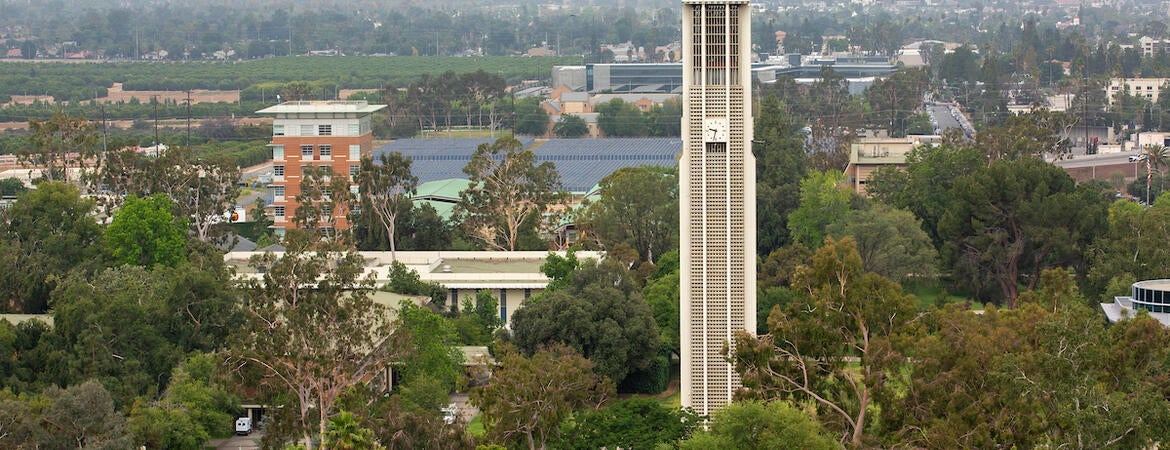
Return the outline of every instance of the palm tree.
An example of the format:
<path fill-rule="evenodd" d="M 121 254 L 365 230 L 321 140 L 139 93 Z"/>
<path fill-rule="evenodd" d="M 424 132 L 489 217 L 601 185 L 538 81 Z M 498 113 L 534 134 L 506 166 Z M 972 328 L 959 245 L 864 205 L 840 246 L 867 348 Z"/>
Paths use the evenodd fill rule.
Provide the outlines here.
<path fill-rule="evenodd" d="M 1152 181 L 1152 172 L 1157 171 L 1161 175 L 1161 168 L 1166 166 L 1169 158 L 1167 146 L 1159 145 L 1146 147 L 1142 154 L 1145 161 L 1147 172 L 1146 201 L 1147 205 L 1151 203 L 1150 198 L 1150 185 Z M 1160 182 L 1164 180 L 1160 175 Z"/>

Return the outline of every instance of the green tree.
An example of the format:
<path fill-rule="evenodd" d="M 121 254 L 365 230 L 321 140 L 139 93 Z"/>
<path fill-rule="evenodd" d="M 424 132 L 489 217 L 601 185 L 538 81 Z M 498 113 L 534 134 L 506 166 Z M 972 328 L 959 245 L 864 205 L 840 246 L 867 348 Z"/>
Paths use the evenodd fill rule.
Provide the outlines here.
<path fill-rule="evenodd" d="M 499 365 L 492 370 L 492 381 L 489 385 L 471 389 L 471 400 L 480 410 L 489 441 L 515 446 L 525 446 L 530 449 L 545 448 L 558 435 L 560 423 L 574 412 L 596 408 L 614 393 L 613 383 L 593 372 L 593 363 L 580 355 L 571 348 L 563 345 L 556 345 L 536 351 L 530 359 L 513 349 L 505 349 L 499 359 Z"/>
<path fill-rule="evenodd" d="M 875 204 L 867 209 L 849 211 L 843 223 L 837 223 L 830 227 L 830 234 L 838 237 L 851 236 L 857 244 L 857 248 L 862 260 L 864 270 L 900 282 L 913 278 L 918 279 L 933 279 L 937 273 L 938 255 L 929 238 L 921 226 L 921 222 L 908 211 L 889 207 L 883 204 Z"/>
<path fill-rule="evenodd" d="M 0 180 L 0 197 L 15 197 L 19 194 L 28 190 L 22 181 L 16 178 L 5 178 Z"/>
<path fill-rule="evenodd" d="M 1107 301 L 1113 296 L 1128 293 L 1128 284 L 1122 283 L 1124 291 L 1107 291 L 1106 287 L 1115 279 L 1144 280 L 1162 278 L 1170 269 L 1170 241 L 1164 238 L 1170 231 L 1170 204 L 1160 201 L 1149 208 L 1144 208 L 1135 202 L 1127 201 L 1116 201 L 1108 207 L 1108 229 L 1093 243 L 1089 257 L 1091 261 L 1086 292 L 1092 298 Z"/>
<path fill-rule="evenodd" d="M 434 251 L 452 249 L 453 227 L 448 221 L 441 217 L 432 205 L 424 203 L 412 205 L 408 219 L 395 228 L 400 231 L 400 247 L 406 250 L 427 250 Z"/>
<path fill-rule="evenodd" d="M 663 345 L 675 353 L 681 352 L 680 335 L 680 275 L 677 263 L 678 257 L 678 250 L 674 250 L 661 258 L 659 263 L 672 257 L 675 264 L 673 270 L 651 276 L 643 290 L 643 296 L 651 311 L 660 334 Z"/>
<path fill-rule="evenodd" d="M 681 99 L 677 98 L 665 99 L 661 104 L 654 105 L 649 113 L 649 121 L 651 128 L 651 135 L 662 137 L 675 137 L 681 135 L 681 128 L 682 108 Z"/>
<path fill-rule="evenodd" d="M 98 139 L 97 124 L 89 121 L 83 116 L 71 116 L 59 108 L 49 119 L 29 119 L 30 140 L 30 147 L 19 150 L 16 155 L 24 164 L 42 168 L 41 176 L 48 182 L 61 181 L 68 182 L 68 170 L 71 163 L 76 164 L 79 169 L 84 168 L 85 161 L 95 157 L 98 149 Z"/>
<path fill-rule="evenodd" d="M 576 258 L 575 249 L 569 248 L 563 257 L 556 253 L 550 252 L 546 257 L 546 261 L 540 267 L 541 272 L 550 280 L 546 287 L 545 292 L 555 291 L 568 285 L 570 278 L 577 269 L 581 266 L 581 262 Z"/>
<path fill-rule="evenodd" d="M 699 417 L 689 409 L 669 408 L 661 405 L 652 398 L 635 397 L 618 401 L 604 408 L 581 412 L 562 423 L 559 440 L 552 447 L 591 450 L 602 448 L 655 448 L 660 445 L 673 445 L 689 436 L 701 423 Z"/>
<path fill-rule="evenodd" d="M 404 300 L 399 308 L 399 322 L 396 329 L 409 335 L 410 341 L 397 361 L 402 385 L 407 386 L 433 381 L 440 390 L 437 396 L 429 399 L 411 398 L 415 403 L 436 409 L 445 402 L 447 393 L 453 391 L 462 373 L 463 355 L 456 346 L 456 332 L 450 321 L 427 308 L 417 306 Z"/>
<path fill-rule="evenodd" d="M 75 187 L 60 183 L 41 183 L 37 189 L 20 194 L 14 204 L 0 212 L 0 256 L 0 297 L 1 307 L 7 310 L 41 314 L 47 310 L 50 294 L 70 270 L 94 271 L 101 265 L 102 229 L 92 215 L 94 201 L 82 197 Z"/>
<path fill-rule="evenodd" d="M 760 102 L 760 115 L 756 117 L 753 150 L 757 157 L 757 249 L 760 254 L 765 255 L 780 247 L 792 243 L 787 224 L 790 213 L 799 206 L 800 198 L 800 183 L 807 173 L 808 156 L 804 149 L 804 141 L 791 115 L 785 112 L 777 95 L 768 94 Z"/>
<path fill-rule="evenodd" d="M 455 210 L 455 215 L 468 235 L 490 249 L 515 251 L 523 233 L 527 231 L 524 226 L 535 221 L 544 222 L 543 216 L 560 197 L 560 177 L 551 161 L 537 164 L 534 151 L 522 148 L 521 142 L 505 136 L 490 144 L 480 144 L 464 170 L 471 182 L 468 188 L 460 192 L 460 201 Z"/>
<path fill-rule="evenodd" d="M 322 448 L 330 448 L 341 450 L 378 449 L 382 447 L 375 441 L 373 431 L 362 427 L 358 419 L 351 412 L 343 411 L 330 419 L 322 444 Z"/>
<path fill-rule="evenodd" d="M 943 240 L 937 227 L 942 217 L 952 206 L 955 194 L 952 187 L 957 179 L 973 172 L 986 164 L 980 152 L 974 148 L 947 144 L 940 146 L 919 146 L 907 154 L 907 164 L 904 169 L 892 168 L 880 168 L 867 183 L 867 192 L 877 200 L 895 207 L 909 210 L 922 221 L 922 227 L 931 238 L 937 248 L 942 246 Z"/>
<path fill-rule="evenodd" d="M 185 253 L 187 226 L 185 219 L 177 219 L 172 216 L 172 204 L 170 199 L 161 194 L 156 194 L 143 199 L 134 196 L 128 197 L 122 208 L 115 214 L 112 223 L 105 229 L 105 246 L 115 263 L 137 265 L 150 268 L 157 265 L 174 267 L 185 259 Z"/>
<path fill-rule="evenodd" d="M 370 158 L 362 157 L 358 179 L 362 205 L 364 210 L 371 211 L 377 217 L 385 231 L 393 259 L 396 251 L 396 226 L 397 216 L 403 205 L 409 205 L 418 182 L 418 178 L 411 174 L 411 160 L 398 152 L 382 153 L 378 165 Z"/>
<path fill-rule="evenodd" d="M 623 267 L 610 263 L 600 263 L 587 259 L 569 278 L 565 287 L 544 293 L 527 301 L 512 317 L 512 328 L 516 345 L 530 355 L 549 343 L 561 342 L 575 349 L 595 364 L 597 372 L 618 383 L 633 371 L 650 368 L 662 343 L 651 313 L 630 273 Z"/>
<path fill-rule="evenodd" d="M 681 449 L 690 450 L 720 448 L 749 450 L 754 449 L 783 449 L 822 450 L 839 449 L 843 447 L 831 437 L 824 427 L 805 412 L 784 401 L 775 401 L 766 404 L 754 401 L 732 403 L 719 410 L 712 416 L 709 430 L 698 432 L 692 437 L 681 442 Z"/>
<path fill-rule="evenodd" d="M 636 250 L 642 261 L 654 262 L 659 255 L 678 247 L 678 219 L 679 209 L 677 169 L 657 166 L 624 167 L 601 179 L 599 186 L 601 199 L 589 204 L 583 215 L 584 225 L 597 235 L 605 248 L 614 249 L 620 244 L 625 244 Z"/>
<path fill-rule="evenodd" d="M 394 260 L 390 265 L 387 284 L 381 287 L 381 290 L 406 295 L 419 295 L 429 297 L 432 304 L 441 309 L 447 301 L 447 290 L 436 282 L 422 282 L 419 274 L 402 263 Z M 458 305 L 451 305 L 452 309 Z"/>
<path fill-rule="evenodd" d="M 515 102 L 512 122 L 516 134 L 534 136 L 542 136 L 546 135 L 549 129 L 549 117 L 547 112 L 541 107 L 539 99 L 534 98 L 530 99 L 525 98 Z"/>
<path fill-rule="evenodd" d="M 193 420 L 185 409 L 168 405 L 151 405 L 135 404 L 130 413 L 128 427 L 134 438 L 134 443 L 139 446 L 150 449 L 166 449 L 197 450 L 202 449 L 210 438 L 207 430 L 201 427 Z"/>
<path fill-rule="evenodd" d="M 392 360 L 404 352 L 406 333 L 396 333 L 386 310 L 369 298 L 372 281 L 360 277 L 363 258 L 355 252 L 329 251 L 327 247 L 312 253 L 291 250 L 279 258 L 270 253 L 254 257 L 251 264 L 267 268 L 261 278 L 247 284 L 248 297 L 245 308 L 248 324 L 241 329 L 232 348 L 236 358 L 249 365 L 255 365 L 265 382 L 271 384 L 293 402 L 288 408 L 296 421 L 296 428 L 306 446 L 323 437 L 330 419 L 339 412 L 335 407 L 341 396 L 378 373 Z"/>
<path fill-rule="evenodd" d="M 79 385 L 63 389 L 51 387 L 44 392 L 48 405 L 40 417 L 35 447 L 48 448 L 124 449 L 133 447 L 133 437 L 126 428 L 126 418 L 115 410 L 114 401 L 98 381 L 88 381 Z"/>
<path fill-rule="evenodd" d="M 827 234 L 828 228 L 843 220 L 849 209 L 850 193 L 839 185 L 844 178 L 840 173 L 813 171 L 800 184 L 800 206 L 793 210 L 788 219 L 788 228 L 794 240 L 810 248 L 818 248 Z"/>
<path fill-rule="evenodd" d="M 901 286 L 876 274 L 864 272 L 854 241 L 847 237 L 837 241 L 829 237 L 812 258 L 811 264 L 797 269 L 793 285 L 801 294 L 784 310 L 774 309 L 768 320 L 771 333 L 757 337 L 743 330 L 736 334 L 732 359 L 745 387 L 737 396 L 766 400 L 785 400 L 813 404 L 827 426 L 853 447 L 865 445 L 874 439 L 866 434 L 872 420 L 869 415 L 875 399 L 885 387 L 887 375 L 902 358 L 891 348 L 890 339 L 902 331 L 913 318 L 915 310 L 911 297 L 903 294 Z"/>
<path fill-rule="evenodd" d="M 616 99 L 596 106 L 595 110 L 598 114 L 597 122 L 600 129 L 606 137 L 643 137 L 649 135 L 650 127 L 640 109 L 634 103 L 627 103 L 620 99 Z"/>
<path fill-rule="evenodd" d="M 452 321 L 460 337 L 459 340 L 462 345 L 488 345 L 492 343 L 494 333 L 504 324 L 500 316 L 499 302 L 487 289 L 478 290 L 474 299 L 465 297 L 460 308 L 460 314 Z"/>
<path fill-rule="evenodd" d="M 88 379 L 99 379 L 121 407 L 129 406 L 135 397 L 146 395 L 154 396 L 161 392 L 173 367 L 180 361 L 183 350 L 169 340 L 164 326 L 165 302 L 170 293 L 169 282 L 164 271 L 151 272 L 142 267 L 129 265 L 104 270 L 90 278 L 76 272 L 63 281 L 53 295 L 54 317 L 53 331 L 61 339 L 56 344 L 70 359 L 62 362 L 67 375 L 67 383 Z"/>
<path fill-rule="evenodd" d="M 1000 296 L 1009 308 L 1015 307 L 1021 283 L 1029 290 L 1035 286 L 1043 269 L 1054 267 L 1083 267 L 1088 246 L 1105 227 L 1105 198 L 1091 188 L 1084 186 L 1078 187 L 1064 170 L 1038 159 L 1026 158 L 1019 160 L 999 160 L 954 182 L 954 202 L 940 222 L 939 231 L 945 242 L 944 253 L 957 277 L 965 277 L 979 289 L 980 277 L 987 276 L 999 289 Z"/>
<path fill-rule="evenodd" d="M 553 127 L 553 134 L 560 138 L 579 138 L 588 134 L 588 128 L 586 122 L 581 117 L 567 113 L 561 115 L 560 119 Z"/>
<path fill-rule="evenodd" d="M 907 120 L 920 105 L 924 94 L 929 85 L 929 74 L 925 68 L 902 68 L 886 78 L 875 81 L 866 91 L 865 96 L 876 116 L 881 117 L 882 121 L 881 125 L 886 127 L 889 136 L 905 135 Z"/>
<path fill-rule="evenodd" d="M 239 401 L 217 377 L 217 368 L 223 361 L 219 356 L 208 353 L 192 353 L 172 371 L 170 383 L 161 399 L 164 407 L 182 410 L 204 434 L 214 437 L 226 437 L 232 430 L 224 424 L 232 423 L 239 408 Z M 198 444 L 203 445 L 205 441 Z"/>

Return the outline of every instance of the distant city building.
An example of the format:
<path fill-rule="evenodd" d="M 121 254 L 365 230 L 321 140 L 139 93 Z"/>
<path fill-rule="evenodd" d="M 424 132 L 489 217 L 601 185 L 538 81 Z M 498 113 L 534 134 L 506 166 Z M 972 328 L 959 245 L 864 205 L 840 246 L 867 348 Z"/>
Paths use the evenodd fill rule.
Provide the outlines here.
<path fill-rule="evenodd" d="M 680 189 L 680 285 L 681 405 L 705 416 L 731 402 L 733 393 L 741 386 L 740 377 L 721 352 L 737 331 L 756 332 L 755 262 L 756 256 L 756 219 L 755 163 L 752 148 L 753 121 L 750 97 L 752 83 L 750 9 L 747 0 L 683 0 L 683 31 L 684 53 L 682 73 L 684 90 L 682 128 L 683 150 L 679 159 Z"/>
<path fill-rule="evenodd" d="M 586 89 L 586 66 L 581 66 L 554 66 L 552 70 L 552 76 L 551 89 L 556 89 L 563 86 L 567 87 L 573 91 L 581 91 Z"/>
<path fill-rule="evenodd" d="M 297 198 L 300 194 L 304 169 L 314 165 L 332 170 L 332 176 L 349 177 L 352 191 L 356 189 L 355 177 L 362 157 L 370 155 L 373 149 L 373 138 L 370 115 L 386 106 L 372 105 L 364 101 L 291 101 L 257 111 L 258 114 L 274 116 L 271 146 L 273 157 L 273 181 L 271 187 L 274 197 L 272 208 L 275 234 L 282 237 L 286 229 L 295 227 L 291 219 L 299 205 Z M 332 218 L 339 231 L 349 227 L 348 219 L 343 212 Z"/>
<path fill-rule="evenodd" d="M 1123 91 L 1132 96 L 1141 97 L 1146 99 L 1152 103 L 1157 103 L 1161 89 L 1170 81 L 1170 78 L 1112 78 L 1106 92 L 1109 104 L 1113 104 L 1118 93 Z"/>
<path fill-rule="evenodd" d="M 1156 55 L 1154 54 L 1166 53 L 1170 48 L 1170 39 L 1157 39 L 1146 36 L 1142 36 L 1139 40 L 1139 44 L 1143 56 L 1148 57 Z"/>
<path fill-rule="evenodd" d="M 610 51 L 613 57 L 613 62 L 618 63 L 644 61 L 646 60 L 645 48 L 635 46 L 632 42 L 626 42 L 618 44 L 606 44 L 601 47 L 602 51 Z"/>
<path fill-rule="evenodd" d="M 607 92 L 652 92 L 681 94 L 683 64 L 679 63 L 637 63 L 615 64 L 587 64 L 583 66 L 555 66 L 552 71 L 553 87 L 567 85 L 577 90 L 578 80 L 584 78 L 583 90 L 594 93 Z M 896 63 L 886 56 L 834 55 L 810 55 L 791 54 L 750 64 L 752 76 L 762 82 L 770 83 L 783 76 L 794 78 L 799 83 L 812 83 L 820 79 L 823 68 L 827 67 L 846 78 L 851 94 L 859 94 L 876 79 L 888 77 L 897 69 Z"/>

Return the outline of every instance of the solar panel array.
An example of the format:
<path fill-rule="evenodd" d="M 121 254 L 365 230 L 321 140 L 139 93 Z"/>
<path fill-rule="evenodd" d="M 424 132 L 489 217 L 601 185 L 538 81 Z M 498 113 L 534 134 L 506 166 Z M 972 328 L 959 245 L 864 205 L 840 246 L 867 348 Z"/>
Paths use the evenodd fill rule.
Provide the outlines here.
<path fill-rule="evenodd" d="M 538 163 L 549 161 L 553 163 L 561 177 L 564 190 L 583 194 L 596 185 L 604 177 L 621 168 L 648 165 L 677 167 L 677 156 L 681 149 L 681 140 L 677 138 L 609 138 L 605 139 L 554 139 L 542 142 L 534 147 Z M 412 159 L 412 173 L 419 178 L 420 183 L 450 178 L 467 178 L 462 170 L 479 144 L 490 142 L 489 138 L 474 139 L 410 139 L 395 141 L 382 146 L 374 151 L 375 160 L 382 153 L 397 151 Z M 535 142 L 532 138 L 522 138 L 521 143 L 526 147 L 532 147 Z"/>

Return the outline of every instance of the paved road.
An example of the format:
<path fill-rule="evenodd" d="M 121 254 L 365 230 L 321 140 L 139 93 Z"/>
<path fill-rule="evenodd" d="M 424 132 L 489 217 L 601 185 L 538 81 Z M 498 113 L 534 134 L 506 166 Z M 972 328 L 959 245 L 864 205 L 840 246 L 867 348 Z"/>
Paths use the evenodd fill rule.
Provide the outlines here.
<path fill-rule="evenodd" d="M 226 440 L 217 440 L 213 439 L 209 444 L 214 445 L 217 450 L 247 450 L 260 448 L 260 441 L 263 435 L 263 432 L 254 432 L 250 435 L 246 436 L 235 436 Z"/>

